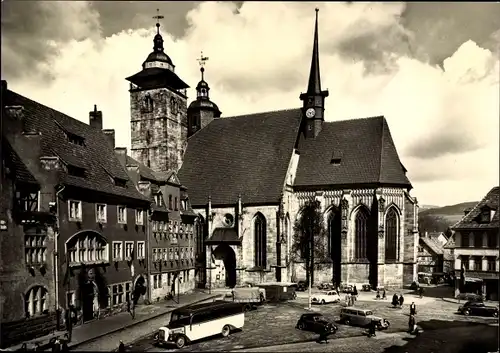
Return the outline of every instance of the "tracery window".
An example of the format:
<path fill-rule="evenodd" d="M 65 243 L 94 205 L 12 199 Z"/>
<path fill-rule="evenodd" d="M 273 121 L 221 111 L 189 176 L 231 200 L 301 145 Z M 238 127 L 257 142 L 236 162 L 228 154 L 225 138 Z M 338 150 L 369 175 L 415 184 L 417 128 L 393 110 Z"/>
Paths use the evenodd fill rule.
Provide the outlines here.
<path fill-rule="evenodd" d="M 267 265 L 267 241 L 266 224 L 266 220 L 264 216 L 260 213 L 258 213 L 255 218 L 254 223 L 254 228 L 255 250 L 255 266 L 258 267 L 265 268 Z"/>
<path fill-rule="evenodd" d="M 362 207 L 357 211 L 355 219 L 355 259 L 360 260 L 367 260 L 367 240 L 369 211 Z"/>
<path fill-rule="evenodd" d="M 149 94 L 147 94 L 144 98 L 142 102 L 141 109 L 142 112 L 152 112 L 153 110 L 153 100 Z"/>
<path fill-rule="evenodd" d="M 25 296 L 25 312 L 27 317 L 31 317 L 33 316 L 42 314 L 47 308 L 47 295 L 48 291 L 43 287 L 39 286 L 35 286 L 28 291 Z"/>
<path fill-rule="evenodd" d="M 25 234 L 25 260 L 27 265 L 35 265 L 42 264 L 46 263 L 47 257 L 47 236 L 44 234 Z"/>
<path fill-rule="evenodd" d="M 327 238 L 328 244 L 328 254 L 332 260 L 336 260 L 338 250 L 340 250 L 339 245 L 340 245 L 338 240 L 340 236 L 340 213 L 336 210 L 332 210 L 328 217 L 328 240 Z"/>
<path fill-rule="evenodd" d="M 108 261 L 108 245 L 104 239 L 99 234 L 93 233 L 88 233 L 86 234 L 82 234 L 70 240 L 66 245 L 66 249 L 70 264 L 76 264 L 97 261 Z"/>
<path fill-rule="evenodd" d="M 387 213 L 385 221 L 385 260 L 396 260 L 397 258 L 398 230 L 398 216 L 394 208 L 390 208 Z"/>

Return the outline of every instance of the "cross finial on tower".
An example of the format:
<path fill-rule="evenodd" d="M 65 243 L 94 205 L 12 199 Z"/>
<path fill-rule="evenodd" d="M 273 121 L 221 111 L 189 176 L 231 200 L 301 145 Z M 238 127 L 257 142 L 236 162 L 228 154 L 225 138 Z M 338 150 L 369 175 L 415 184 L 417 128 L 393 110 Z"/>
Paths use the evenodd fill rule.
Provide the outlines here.
<path fill-rule="evenodd" d="M 201 51 L 201 57 L 198 59 L 196 60 L 199 62 L 201 74 L 202 76 L 202 80 L 204 80 L 204 72 L 205 71 L 204 67 L 207 60 L 208 62 L 209 58 L 204 56 L 203 53 L 203 51 Z"/>
<path fill-rule="evenodd" d="M 157 29 L 157 33 L 159 34 L 159 30 L 160 26 L 159 20 L 164 18 L 165 17 L 159 14 L 159 9 L 157 9 L 157 15 L 152 17 L 154 18 L 152 19 L 156 19 L 157 21 L 156 25 Z"/>

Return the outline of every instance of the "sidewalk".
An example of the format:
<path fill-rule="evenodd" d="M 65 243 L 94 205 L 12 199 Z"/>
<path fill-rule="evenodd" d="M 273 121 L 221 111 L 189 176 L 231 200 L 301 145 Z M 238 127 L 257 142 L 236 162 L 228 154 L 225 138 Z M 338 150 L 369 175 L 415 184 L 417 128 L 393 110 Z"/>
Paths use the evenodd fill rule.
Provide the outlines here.
<path fill-rule="evenodd" d="M 164 301 L 148 305 L 142 305 L 136 308 L 135 313 L 135 319 L 132 319 L 130 313 L 125 312 L 111 316 L 82 325 L 73 328 L 72 339 L 68 348 L 73 349 L 85 343 L 139 324 L 166 314 L 177 308 L 194 304 L 219 297 L 220 295 L 216 294 L 212 294 L 196 291 L 191 293 L 180 295 L 179 304 L 172 300 Z"/>

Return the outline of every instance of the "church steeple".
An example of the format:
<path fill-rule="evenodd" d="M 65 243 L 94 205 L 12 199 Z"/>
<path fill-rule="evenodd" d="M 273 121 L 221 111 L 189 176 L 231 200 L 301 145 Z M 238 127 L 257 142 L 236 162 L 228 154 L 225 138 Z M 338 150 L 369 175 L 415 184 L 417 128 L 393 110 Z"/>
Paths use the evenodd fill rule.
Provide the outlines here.
<path fill-rule="evenodd" d="M 204 56 L 202 51 L 201 57 L 198 61 L 200 65 L 201 80 L 199 82 L 196 86 L 197 96 L 196 100 L 191 103 L 188 108 L 188 137 L 192 135 L 199 130 L 203 128 L 215 119 L 220 118 L 221 113 L 217 105 L 210 100 L 209 95 L 210 88 L 208 84 L 205 80 L 205 69 L 204 67 L 209 58 Z"/>
<path fill-rule="evenodd" d="M 303 102 L 304 135 L 308 138 L 314 138 L 320 133 L 324 119 L 324 104 L 325 98 L 329 95 L 328 90 L 322 91 L 321 88 L 321 84 L 319 60 L 318 17 L 319 9 L 316 7 L 316 14 L 313 47 L 312 57 L 308 84 L 307 93 L 301 93 L 300 98 Z"/>
<path fill-rule="evenodd" d="M 159 21 L 165 17 L 159 14 L 159 9 L 157 9 L 157 15 L 152 17 L 157 20 L 156 21 L 157 34 L 154 36 L 153 45 L 153 52 L 150 53 L 146 59 L 143 64 L 143 69 L 152 68 L 158 68 L 167 69 L 173 72 L 175 71 L 175 66 L 172 61 L 170 57 L 164 52 L 164 47 L 163 45 L 164 41 L 160 33 L 160 25 Z"/>

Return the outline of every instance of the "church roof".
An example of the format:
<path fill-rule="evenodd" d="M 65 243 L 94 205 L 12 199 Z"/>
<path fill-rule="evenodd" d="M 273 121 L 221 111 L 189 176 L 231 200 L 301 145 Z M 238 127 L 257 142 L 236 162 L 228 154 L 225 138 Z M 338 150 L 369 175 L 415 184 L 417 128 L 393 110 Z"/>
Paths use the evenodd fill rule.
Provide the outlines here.
<path fill-rule="evenodd" d="M 180 179 L 189 190 L 190 198 L 193 206 L 207 205 L 209 195 L 213 204 L 235 204 L 240 193 L 244 203 L 263 203 L 278 202 L 283 188 L 284 179 L 286 174 L 299 129 L 301 116 L 301 109 L 292 109 L 239 116 L 214 120 L 204 128 L 190 137 L 182 166 L 178 173 Z"/>
<path fill-rule="evenodd" d="M 330 122 L 324 122 L 322 129 L 318 136 L 314 139 L 301 137 L 299 141 L 299 147 L 300 157 L 294 186 L 344 186 L 356 184 L 375 184 L 398 185 L 412 187 L 405 174 L 405 170 L 400 161 L 385 118 L 381 116 L 376 117 Z M 337 163 L 333 163 L 332 159 L 337 159 Z"/>
<path fill-rule="evenodd" d="M 114 151 L 110 145 L 106 136 L 102 131 L 37 102 L 9 90 L 2 93 L 2 105 L 9 106 L 9 105 L 22 106 L 27 124 L 40 133 L 40 151 L 35 151 L 36 146 L 31 145 L 25 136 L 8 134 L 7 139 L 15 152 L 27 169 L 37 180 L 44 175 L 40 162 L 34 163 L 39 156 L 57 156 L 67 165 L 86 169 L 85 177 L 77 177 L 61 171 L 59 183 L 67 185 L 120 196 L 138 200 L 147 201 L 145 197 L 138 191 L 115 155 Z M 83 147 L 69 142 L 68 135 L 85 142 Z M 115 185 L 113 178 L 122 179 L 125 183 L 125 187 Z"/>
<path fill-rule="evenodd" d="M 497 186 L 491 189 L 483 199 L 466 215 L 459 221 L 451 227 L 453 230 L 470 229 L 498 229 L 499 225 L 499 207 L 500 187 Z M 481 211 L 487 208 L 495 212 L 489 222 L 480 222 Z"/>

